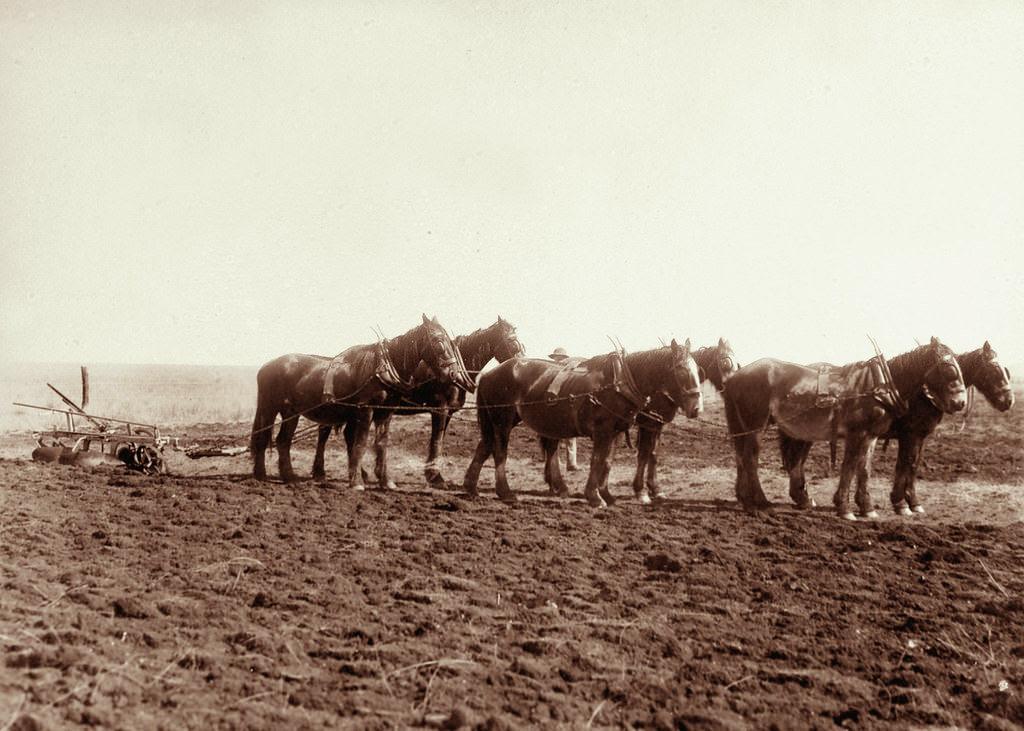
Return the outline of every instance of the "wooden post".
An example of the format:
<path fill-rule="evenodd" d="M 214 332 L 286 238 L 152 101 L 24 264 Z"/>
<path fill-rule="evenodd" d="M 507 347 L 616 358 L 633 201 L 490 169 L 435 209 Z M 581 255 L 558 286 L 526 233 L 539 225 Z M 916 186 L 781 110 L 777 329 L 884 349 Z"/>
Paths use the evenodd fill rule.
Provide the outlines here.
<path fill-rule="evenodd" d="M 81 369 L 82 389 L 82 396 L 81 407 L 83 411 L 88 407 L 89 401 L 89 379 L 87 367 L 83 365 L 79 368 Z"/>

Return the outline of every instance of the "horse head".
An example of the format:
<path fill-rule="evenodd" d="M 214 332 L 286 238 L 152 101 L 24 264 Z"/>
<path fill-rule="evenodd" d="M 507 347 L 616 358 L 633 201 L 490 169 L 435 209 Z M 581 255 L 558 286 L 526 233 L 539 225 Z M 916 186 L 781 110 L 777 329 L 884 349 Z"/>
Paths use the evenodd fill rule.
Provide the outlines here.
<path fill-rule="evenodd" d="M 682 347 L 673 339 L 670 346 L 672 362 L 671 369 L 671 377 L 664 392 L 685 414 L 689 418 L 695 418 L 703 409 L 703 401 L 698 368 L 696 363 L 690 352 L 691 348 L 689 338 Z"/>
<path fill-rule="evenodd" d="M 1014 404 L 1015 398 L 1008 369 L 999 363 L 996 351 L 986 341 L 980 351 L 975 351 L 981 362 L 973 368 L 972 385 L 977 387 L 993 407 L 1000 411 L 1006 411 Z M 964 358 L 960 357 L 962 367 Z"/>
<path fill-rule="evenodd" d="M 516 327 L 499 316 L 496 323 L 493 327 L 497 329 L 498 335 L 498 342 L 493 352 L 495 359 L 501 362 L 518 357 L 524 357 L 526 353 L 525 349 L 517 338 Z"/>
<path fill-rule="evenodd" d="M 703 369 L 705 378 L 711 381 L 718 391 L 724 390 L 725 382 L 739 369 L 739 365 L 735 358 L 735 354 L 728 340 L 720 338 L 717 345 L 712 350 L 712 361 Z"/>
<path fill-rule="evenodd" d="M 436 317 L 429 319 L 424 313 L 421 339 L 421 357 L 437 375 L 437 379 L 442 383 L 452 383 L 468 392 L 474 392 L 476 384 L 467 371 L 459 351 L 446 329 L 438 321 Z"/>
<path fill-rule="evenodd" d="M 949 347 L 941 343 L 936 337 L 932 337 L 929 345 L 925 346 L 932 363 L 923 374 L 923 392 L 931 403 L 945 413 L 953 413 L 963 410 L 966 406 L 966 388 L 961 368 L 955 355 Z"/>

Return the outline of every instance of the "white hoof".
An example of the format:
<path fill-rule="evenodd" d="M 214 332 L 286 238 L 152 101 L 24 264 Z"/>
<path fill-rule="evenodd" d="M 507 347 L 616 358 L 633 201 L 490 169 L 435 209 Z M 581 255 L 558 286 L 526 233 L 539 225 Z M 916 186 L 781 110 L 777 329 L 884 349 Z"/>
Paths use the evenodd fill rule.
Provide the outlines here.
<path fill-rule="evenodd" d="M 913 513 L 909 507 L 903 506 L 897 510 L 897 513 L 902 516 L 911 516 Z"/>
<path fill-rule="evenodd" d="M 396 490 L 397 488 L 397 484 L 392 480 L 388 480 L 385 486 L 384 485 L 385 489 L 392 490 Z"/>
<path fill-rule="evenodd" d="M 872 510 L 861 516 L 867 519 L 879 519 L 879 514 L 876 510 Z"/>
<path fill-rule="evenodd" d="M 851 521 L 856 521 L 857 519 L 853 512 L 848 512 L 840 514 L 841 519 Z"/>
<path fill-rule="evenodd" d="M 640 494 L 638 499 L 641 504 L 647 505 L 652 503 L 652 500 L 648 493 L 645 492 Z"/>
<path fill-rule="evenodd" d="M 911 510 L 915 513 L 921 514 L 925 513 L 925 510 L 922 505 L 915 505 Z"/>

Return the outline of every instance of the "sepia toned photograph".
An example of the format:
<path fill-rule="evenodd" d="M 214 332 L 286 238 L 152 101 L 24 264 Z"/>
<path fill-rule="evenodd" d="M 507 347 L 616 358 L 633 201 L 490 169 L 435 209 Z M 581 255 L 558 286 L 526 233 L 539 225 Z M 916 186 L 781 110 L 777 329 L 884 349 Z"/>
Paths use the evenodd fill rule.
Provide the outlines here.
<path fill-rule="evenodd" d="M 253 1 L 0 0 L 0 730 L 105 729 L 989 729 L 1024 729 L 1024 125 L 1024 4 L 1001 0 L 961 3 L 511 0 Z"/>

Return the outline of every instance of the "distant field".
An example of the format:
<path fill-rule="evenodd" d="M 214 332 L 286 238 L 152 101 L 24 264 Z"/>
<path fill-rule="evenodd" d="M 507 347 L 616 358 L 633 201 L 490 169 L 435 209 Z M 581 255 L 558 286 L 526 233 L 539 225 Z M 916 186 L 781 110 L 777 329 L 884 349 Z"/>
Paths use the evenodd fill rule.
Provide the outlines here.
<path fill-rule="evenodd" d="M 255 409 L 257 366 L 132 365 L 116 364 L 87 364 L 90 383 L 90 413 L 154 424 L 162 428 L 200 424 L 250 423 Z M 39 430 L 63 423 L 63 415 L 12 406 L 12 401 L 63 409 L 61 399 L 46 386 L 49 382 L 77 403 L 81 401 L 81 366 L 74 364 L 0 364 L 0 433 Z M 979 396 L 979 406 L 971 417 L 975 439 L 989 426 L 997 431 L 1009 431 L 1005 436 L 1018 440 L 1022 438 L 1013 425 L 1019 418 L 1021 403 L 1016 404 L 1012 415 L 996 414 Z M 708 387 L 703 420 L 718 423 L 724 430 L 724 420 L 719 397 Z M 1024 391 L 1024 364 L 1010 367 L 1019 400 Z M 955 431 L 954 420 L 947 420 L 941 430 Z"/>
<path fill-rule="evenodd" d="M 255 406 L 257 366 L 220 366 L 87 364 L 90 386 L 89 412 L 102 416 L 129 419 L 162 427 L 203 423 L 230 423 L 251 420 Z M 60 398 L 46 386 L 50 383 L 75 402 L 81 403 L 82 391 L 80 366 L 69 364 L 0 364 L 0 432 L 42 429 L 63 421 L 63 416 L 44 411 L 13 406 L 13 401 L 55 408 L 65 408 Z"/>

